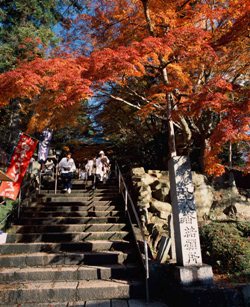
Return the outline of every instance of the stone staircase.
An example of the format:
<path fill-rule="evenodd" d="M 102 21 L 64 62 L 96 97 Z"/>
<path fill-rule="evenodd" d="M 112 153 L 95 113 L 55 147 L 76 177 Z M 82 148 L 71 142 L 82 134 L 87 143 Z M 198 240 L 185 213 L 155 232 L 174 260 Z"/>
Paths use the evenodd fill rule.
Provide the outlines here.
<path fill-rule="evenodd" d="M 144 296 L 144 287 L 141 266 L 124 210 L 124 206 L 116 185 L 111 182 L 103 186 L 99 185 L 96 190 L 84 189 L 82 182 L 75 180 L 71 194 L 64 194 L 60 192 L 55 195 L 52 189 L 41 191 L 36 200 L 22 210 L 21 218 L 11 228 L 7 238 L 7 243 L 0 246 L 0 306 L 84 306 L 88 301 L 136 298 Z"/>

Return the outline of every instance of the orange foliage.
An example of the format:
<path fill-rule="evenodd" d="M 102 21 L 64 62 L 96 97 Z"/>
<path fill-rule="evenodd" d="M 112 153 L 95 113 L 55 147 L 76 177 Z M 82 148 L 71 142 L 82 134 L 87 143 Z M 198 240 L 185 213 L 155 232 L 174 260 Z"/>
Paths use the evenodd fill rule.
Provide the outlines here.
<path fill-rule="evenodd" d="M 134 77 L 141 80 L 147 75 L 152 81 L 137 95 L 138 99 L 143 96 L 139 115 L 145 118 L 150 114 L 165 115 L 167 110 L 165 96 L 176 89 L 182 94 L 177 100 L 177 108 L 173 113 L 172 118 L 177 121 L 182 116 L 197 121 L 207 111 L 212 112 L 220 119 L 210 136 L 210 145 L 205 154 L 206 171 L 210 174 L 219 175 L 225 170 L 218 157 L 223 145 L 228 141 L 235 142 L 248 139 L 249 119 L 249 101 L 246 94 L 241 92 L 239 84 L 247 80 L 247 72 L 249 60 L 249 53 L 247 49 L 249 38 L 243 28 L 249 20 L 249 0 L 212 0 L 204 1 L 168 0 L 108 0 L 92 1 L 84 1 L 90 12 L 77 16 L 72 22 L 63 50 L 70 52 L 72 56 L 66 56 L 62 53 L 60 57 L 49 59 L 37 59 L 32 62 L 22 64 L 16 69 L 0 75 L 0 105 L 7 104 L 9 100 L 18 97 L 32 99 L 35 104 L 36 116 L 30 126 L 36 127 L 44 108 L 48 110 L 49 118 L 44 118 L 44 125 L 61 114 L 60 110 L 91 96 L 93 90 L 101 91 L 109 82 L 126 88 Z M 163 79 L 164 71 L 167 75 Z"/>
<path fill-rule="evenodd" d="M 52 129 L 57 130 L 61 128 L 70 127 L 76 127 L 78 124 L 77 119 L 77 115 L 81 110 L 81 106 L 80 102 L 75 102 L 74 104 L 64 107 L 58 103 L 54 103 L 54 96 L 52 96 L 47 92 L 45 96 L 44 92 L 43 95 L 39 99 L 38 103 L 34 100 L 32 104 L 28 107 L 33 109 L 33 115 L 28 125 L 27 129 L 27 133 L 31 134 L 37 131 L 42 131 L 44 128 L 49 127 Z"/>
<path fill-rule="evenodd" d="M 19 97 L 33 99 L 33 98 L 50 94 L 50 103 L 62 106 L 68 106 L 73 104 L 76 102 L 89 97 L 91 93 L 90 87 L 91 83 L 90 80 L 82 78 L 82 73 L 88 69 L 88 63 L 85 58 L 67 58 L 44 59 L 38 58 L 31 62 L 26 62 L 20 65 L 18 68 L 0 75 L 0 105 L 4 105 L 8 104 L 9 100 Z"/>
<path fill-rule="evenodd" d="M 234 111 L 228 116 L 221 121 L 217 126 L 212 135 L 210 139 L 210 145 L 207 149 L 205 153 L 205 165 L 208 175 L 220 175 L 224 173 L 225 167 L 221 163 L 220 159 L 218 157 L 219 153 L 221 153 L 223 149 L 223 145 L 230 141 L 232 144 L 241 141 L 245 141 L 250 142 L 250 135 L 248 134 L 249 130 L 250 116 L 243 117 L 241 113 L 239 116 L 239 112 Z M 249 168 L 249 160 L 246 166 Z"/>

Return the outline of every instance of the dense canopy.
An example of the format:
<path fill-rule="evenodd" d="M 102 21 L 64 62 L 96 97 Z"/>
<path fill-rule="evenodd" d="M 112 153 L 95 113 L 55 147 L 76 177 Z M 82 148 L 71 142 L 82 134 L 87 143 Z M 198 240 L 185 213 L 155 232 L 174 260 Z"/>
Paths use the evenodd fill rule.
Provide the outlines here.
<path fill-rule="evenodd" d="M 60 41 L 55 48 L 50 46 L 42 56 L 38 51 L 31 57 L 22 57 L 19 64 L 0 74 L 0 103 L 2 107 L 16 99 L 29 101 L 29 106 L 32 110 L 32 116 L 27 126 L 28 131 L 35 131 L 51 125 L 55 130 L 64 123 L 68 125 L 67 111 L 75 109 L 77 115 L 78 105 L 90 98 L 90 112 L 98 111 L 96 118 L 103 130 L 114 142 L 127 143 L 135 137 L 142 139 L 144 143 L 154 139 L 157 143 L 161 142 L 158 135 L 166 135 L 166 122 L 173 121 L 176 134 L 177 153 L 182 154 L 193 153 L 198 148 L 199 155 L 203 160 L 202 167 L 209 175 L 219 175 L 223 173 L 228 162 L 223 155 L 229 144 L 236 144 L 237 149 L 242 151 L 242 167 L 249 172 L 249 157 L 247 157 L 247 143 L 249 139 L 250 106 L 249 101 L 249 34 L 250 0 L 168 0 L 118 0 L 80 1 L 73 2 L 77 9 L 56 31 Z M 32 21 L 41 30 L 42 21 Z M 35 37 L 25 38 L 24 44 L 28 40 L 36 43 Z M 38 50 L 42 51 L 41 41 L 36 41 Z M 59 12 L 64 12 L 66 7 L 62 6 Z M 37 19 L 42 17 L 37 13 Z"/>

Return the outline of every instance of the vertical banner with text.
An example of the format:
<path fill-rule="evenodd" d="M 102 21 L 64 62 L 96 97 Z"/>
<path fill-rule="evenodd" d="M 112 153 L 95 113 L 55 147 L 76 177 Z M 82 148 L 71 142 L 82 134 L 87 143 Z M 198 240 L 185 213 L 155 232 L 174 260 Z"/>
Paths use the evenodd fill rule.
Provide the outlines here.
<path fill-rule="evenodd" d="M 13 179 L 13 182 L 2 182 L 0 188 L 0 196 L 16 200 L 21 186 L 22 181 L 24 177 L 29 164 L 31 158 L 37 145 L 38 141 L 25 134 L 21 134 L 19 141 L 13 153 L 10 164 L 6 173 L 9 177 Z"/>
<path fill-rule="evenodd" d="M 41 139 L 39 142 L 38 157 L 38 161 L 41 162 L 45 162 L 48 156 L 50 144 L 52 137 L 52 130 L 51 130 L 47 128 L 42 132 Z"/>

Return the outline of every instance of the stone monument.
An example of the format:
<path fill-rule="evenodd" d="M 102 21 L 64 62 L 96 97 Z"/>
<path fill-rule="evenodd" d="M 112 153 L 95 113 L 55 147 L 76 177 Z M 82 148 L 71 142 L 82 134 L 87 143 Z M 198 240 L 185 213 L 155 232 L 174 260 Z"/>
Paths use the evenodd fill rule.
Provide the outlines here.
<path fill-rule="evenodd" d="M 209 284 L 213 282 L 213 275 L 211 266 L 202 264 L 202 260 L 199 235 L 197 217 L 194 199 L 194 189 L 192 179 L 191 169 L 188 157 L 184 156 L 174 156 L 169 160 L 170 188 L 172 207 L 173 213 L 174 231 L 177 266 L 175 266 L 175 278 L 179 279 L 180 283 L 184 285 L 188 285 L 196 283 Z"/>

